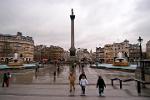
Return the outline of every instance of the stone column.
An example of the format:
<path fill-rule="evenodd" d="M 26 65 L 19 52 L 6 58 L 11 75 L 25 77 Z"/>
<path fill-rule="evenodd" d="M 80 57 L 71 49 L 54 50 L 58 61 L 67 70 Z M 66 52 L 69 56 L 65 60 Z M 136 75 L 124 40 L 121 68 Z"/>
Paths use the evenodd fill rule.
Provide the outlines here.
<path fill-rule="evenodd" d="M 70 14 L 71 22 L 71 45 L 70 52 L 70 56 L 75 56 L 76 48 L 75 50 L 74 41 L 74 22 L 75 16 L 72 8 L 71 11 L 71 16 Z"/>

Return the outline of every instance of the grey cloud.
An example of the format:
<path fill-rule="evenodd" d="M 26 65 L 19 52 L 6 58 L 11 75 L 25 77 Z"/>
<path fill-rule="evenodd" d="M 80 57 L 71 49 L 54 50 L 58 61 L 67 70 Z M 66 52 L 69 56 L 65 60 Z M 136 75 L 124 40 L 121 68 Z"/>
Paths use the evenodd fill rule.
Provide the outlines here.
<path fill-rule="evenodd" d="M 138 4 L 136 9 L 142 13 L 146 12 L 147 14 L 147 11 L 150 11 L 150 5 L 149 7 L 150 3 L 150 0 L 140 0 Z"/>
<path fill-rule="evenodd" d="M 137 40 L 140 35 L 142 37 L 144 41 L 143 42 L 143 47 L 145 52 L 146 45 L 145 45 L 148 40 L 150 40 L 150 27 L 149 29 L 150 23 L 150 5 L 149 7 L 150 3 L 150 0 L 139 0 L 137 3 L 133 13 L 131 15 L 129 22 L 126 24 L 130 24 L 128 25 L 132 27 L 128 27 L 130 28 L 128 31 L 130 38 L 129 36 L 130 41 L 134 43 L 138 43 Z"/>
<path fill-rule="evenodd" d="M 12 34 L 16 34 L 17 31 L 22 31 L 24 35 L 28 35 L 34 38 L 36 44 L 43 44 L 50 45 L 52 44 L 59 45 L 67 49 L 70 47 L 70 20 L 69 16 L 71 12 L 70 13 L 70 9 L 73 8 L 76 16 L 75 21 L 75 35 L 76 47 L 95 48 L 99 44 L 103 45 L 107 43 L 120 42 L 125 39 L 129 39 L 129 41 L 136 43 L 139 35 L 140 35 L 146 40 L 148 40 L 150 36 L 149 34 L 150 18 L 149 9 L 150 0 L 93 0 L 36 0 L 1 0 L 0 7 L 0 21 L 0 33 Z"/>

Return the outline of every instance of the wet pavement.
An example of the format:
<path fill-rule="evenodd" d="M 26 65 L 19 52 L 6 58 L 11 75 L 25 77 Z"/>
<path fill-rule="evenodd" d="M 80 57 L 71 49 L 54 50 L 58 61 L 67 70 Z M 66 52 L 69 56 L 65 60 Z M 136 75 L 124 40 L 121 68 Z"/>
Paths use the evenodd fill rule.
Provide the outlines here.
<path fill-rule="evenodd" d="M 119 82 L 115 82 L 115 86 L 111 86 L 111 82 L 110 79 L 113 78 L 117 77 L 123 79 L 130 78 L 134 78 L 134 73 L 123 72 L 119 71 L 108 70 L 98 69 L 92 69 L 88 66 L 84 68 L 85 73 L 86 73 L 89 84 L 86 89 L 86 96 L 80 96 L 81 92 L 80 86 L 78 84 L 78 78 L 80 73 L 78 67 L 76 69 L 76 87 L 75 96 L 69 96 L 69 89 L 68 80 L 69 70 L 69 66 L 61 66 L 59 71 L 56 76 L 56 80 L 54 82 L 54 71 L 56 70 L 55 66 L 51 65 L 48 65 L 43 68 L 41 68 L 36 72 L 37 71 L 31 69 L 29 70 L 20 71 L 12 73 L 12 77 L 10 81 L 10 87 L 6 88 L 7 87 L 4 88 L 0 87 L 0 100 L 17 100 L 15 99 L 24 100 L 35 100 L 33 99 L 40 100 L 50 100 L 48 99 L 55 100 L 61 100 L 59 99 L 68 100 L 92 100 L 90 99 L 97 100 L 101 99 L 104 100 L 124 100 L 128 99 L 133 100 L 149 100 L 150 98 L 150 89 L 146 89 L 142 90 L 140 97 L 137 93 L 136 88 L 136 84 L 135 82 L 131 82 L 123 83 L 123 89 L 119 89 Z M 105 90 L 105 96 L 103 97 L 99 97 L 98 95 L 98 91 L 96 88 L 97 75 L 102 75 L 107 85 L 106 89 Z"/>

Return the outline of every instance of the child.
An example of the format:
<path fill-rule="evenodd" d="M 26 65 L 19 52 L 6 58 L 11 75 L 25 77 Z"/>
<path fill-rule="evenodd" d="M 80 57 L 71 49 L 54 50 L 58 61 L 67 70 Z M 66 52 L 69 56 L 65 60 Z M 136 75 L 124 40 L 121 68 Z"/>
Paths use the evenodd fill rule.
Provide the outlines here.
<path fill-rule="evenodd" d="M 98 78 L 96 87 L 99 88 L 99 96 L 102 96 L 104 92 L 104 86 L 106 88 L 105 82 L 104 81 L 102 77 L 100 75 Z"/>
<path fill-rule="evenodd" d="M 80 82 L 80 81 L 84 75 L 85 79 L 87 79 L 87 78 L 84 71 L 83 70 L 79 77 L 79 84 Z"/>
<path fill-rule="evenodd" d="M 81 80 L 80 81 L 80 85 L 82 90 L 82 94 L 80 95 L 85 95 L 85 88 L 88 83 L 87 78 L 86 80 L 85 76 L 82 76 Z"/>

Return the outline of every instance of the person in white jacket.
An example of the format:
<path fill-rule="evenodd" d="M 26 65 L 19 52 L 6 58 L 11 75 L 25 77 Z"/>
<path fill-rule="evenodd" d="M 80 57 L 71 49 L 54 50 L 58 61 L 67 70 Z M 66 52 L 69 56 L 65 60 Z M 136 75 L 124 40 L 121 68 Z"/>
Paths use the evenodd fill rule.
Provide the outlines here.
<path fill-rule="evenodd" d="M 82 79 L 80 80 L 80 84 L 82 91 L 82 95 L 85 95 L 85 88 L 88 83 L 87 78 L 86 80 L 85 76 L 82 76 Z"/>

